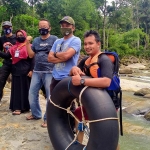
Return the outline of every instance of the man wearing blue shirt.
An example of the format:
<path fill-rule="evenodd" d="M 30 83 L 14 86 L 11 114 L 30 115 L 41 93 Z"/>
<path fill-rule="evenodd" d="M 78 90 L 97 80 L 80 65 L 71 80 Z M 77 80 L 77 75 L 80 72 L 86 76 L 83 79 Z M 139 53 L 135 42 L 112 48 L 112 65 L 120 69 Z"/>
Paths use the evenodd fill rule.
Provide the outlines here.
<path fill-rule="evenodd" d="M 51 92 L 57 84 L 58 82 L 65 78 L 69 76 L 69 72 L 74 65 L 76 67 L 79 56 L 81 48 L 81 39 L 73 35 L 73 33 L 75 29 L 75 23 L 72 17 L 68 16 L 66 16 L 59 22 L 60 24 L 61 32 L 63 36 L 63 38 L 56 40 L 48 56 L 48 61 L 53 63 L 55 64 L 53 70 L 52 75 L 52 79 L 50 89 Z"/>

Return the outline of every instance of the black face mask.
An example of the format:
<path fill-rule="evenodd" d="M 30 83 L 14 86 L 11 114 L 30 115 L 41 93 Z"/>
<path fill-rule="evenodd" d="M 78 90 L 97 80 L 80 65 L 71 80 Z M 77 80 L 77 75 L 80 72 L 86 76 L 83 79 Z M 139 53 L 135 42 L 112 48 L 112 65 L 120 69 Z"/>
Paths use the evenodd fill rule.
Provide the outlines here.
<path fill-rule="evenodd" d="M 47 35 L 49 33 L 48 29 L 43 28 L 39 29 L 40 36 L 41 35 Z"/>
<path fill-rule="evenodd" d="M 8 35 L 9 34 L 13 31 L 12 30 L 11 28 L 4 28 L 4 34 Z"/>
<path fill-rule="evenodd" d="M 19 43 L 23 43 L 26 39 L 25 37 L 16 37 L 16 39 Z"/>

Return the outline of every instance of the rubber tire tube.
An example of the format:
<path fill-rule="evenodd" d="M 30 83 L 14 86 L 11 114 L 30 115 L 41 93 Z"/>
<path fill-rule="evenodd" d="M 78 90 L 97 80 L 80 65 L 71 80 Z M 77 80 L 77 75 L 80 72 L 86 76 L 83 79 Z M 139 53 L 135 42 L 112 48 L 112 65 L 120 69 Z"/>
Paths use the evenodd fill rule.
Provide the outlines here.
<path fill-rule="evenodd" d="M 68 115 L 66 111 L 56 107 L 48 101 L 47 110 L 47 127 L 50 139 L 55 150 L 65 150 L 68 146 L 73 140 L 74 139 L 74 135 L 69 124 L 68 119 Z M 89 120 L 95 120 L 113 117 L 117 119 L 117 115 L 115 107 L 110 97 L 106 91 L 107 90 L 89 87 L 83 92 L 81 99 L 81 101 L 87 113 Z M 101 121 L 93 123 L 90 123 L 89 127 L 90 129 L 90 135 L 89 140 L 86 147 L 86 150 L 116 150 L 118 144 L 119 136 L 119 131 L 118 120 L 104 120 L 106 121 Z M 84 86 L 74 86 L 71 81 L 71 77 L 68 77 L 59 82 L 56 86 L 51 94 L 51 100 L 56 104 L 64 108 L 68 108 L 74 98 L 79 98 L 79 95 Z M 70 150 L 82 150 L 85 146 L 79 143 L 79 142 L 75 142 L 67 149 Z"/>

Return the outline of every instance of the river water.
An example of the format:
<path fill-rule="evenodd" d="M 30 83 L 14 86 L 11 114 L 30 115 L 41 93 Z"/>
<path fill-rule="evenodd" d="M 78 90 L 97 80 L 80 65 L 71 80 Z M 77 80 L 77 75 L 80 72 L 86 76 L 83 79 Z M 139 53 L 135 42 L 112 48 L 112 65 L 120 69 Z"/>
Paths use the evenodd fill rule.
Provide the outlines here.
<path fill-rule="evenodd" d="M 138 134 L 124 132 L 124 135 L 122 136 L 120 136 L 119 144 L 120 146 L 120 150 L 150 150 L 150 135 L 144 134 Z M 148 130 L 150 131 L 150 122 L 145 120 L 141 115 L 141 117 L 137 116 L 133 116 L 129 114 L 123 113 L 123 122 L 127 122 L 139 127 L 139 126 L 145 128 L 143 129 Z"/>
<path fill-rule="evenodd" d="M 133 129 L 136 131 L 130 132 L 126 132 L 129 130 L 124 131 L 124 135 L 122 136 L 120 135 L 119 143 L 120 147 L 120 150 L 150 150 L 150 121 L 146 121 L 143 117 L 144 116 L 136 116 L 123 112 L 123 123 L 127 123 L 133 125 L 133 126 L 137 126 L 137 128 L 142 128 L 142 132 L 137 134 L 136 129 Z M 146 71 L 142 71 L 139 73 L 131 74 L 134 76 L 128 76 L 122 77 L 131 80 L 137 81 L 139 82 L 143 82 L 150 83 L 150 72 L 145 70 Z M 125 92 L 124 90 L 123 95 L 125 96 L 129 95 L 134 99 L 139 99 L 139 97 L 135 96 L 134 96 L 132 92 Z M 130 127 L 129 125 L 129 129 L 130 131 Z M 144 133 L 143 131 L 144 129 Z"/>

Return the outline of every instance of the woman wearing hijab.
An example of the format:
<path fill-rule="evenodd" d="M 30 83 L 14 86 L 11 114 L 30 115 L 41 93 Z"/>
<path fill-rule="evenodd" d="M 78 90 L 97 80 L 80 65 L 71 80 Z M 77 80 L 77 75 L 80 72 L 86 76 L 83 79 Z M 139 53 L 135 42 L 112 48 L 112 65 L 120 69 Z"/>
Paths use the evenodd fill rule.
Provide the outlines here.
<path fill-rule="evenodd" d="M 18 30 L 16 33 L 16 37 L 17 41 L 15 45 L 11 47 L 7 53 L 0 52 L 0 57 L 5 58 L 12 58 L 12 81 L 11 90 L 10 107 L 8 107 L 12 110 L 12 114 L 15 115 L 20 115 L 22 112 L 29 111 L 30 107 L 29 105 L 28 94 L 29 89 L 30 85 L 31 75 L 32 77 L 33 64 L 34 66 L 33 61 L 32 59 L 28 57 L 28 54 L 26 50 L 26 41 L 27 33 L 23 30 Z"/>

